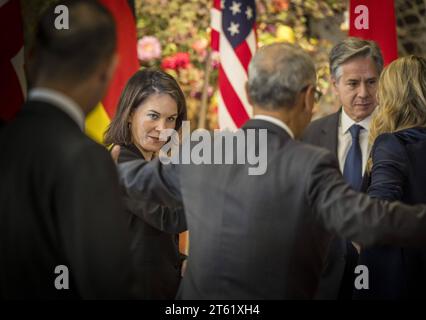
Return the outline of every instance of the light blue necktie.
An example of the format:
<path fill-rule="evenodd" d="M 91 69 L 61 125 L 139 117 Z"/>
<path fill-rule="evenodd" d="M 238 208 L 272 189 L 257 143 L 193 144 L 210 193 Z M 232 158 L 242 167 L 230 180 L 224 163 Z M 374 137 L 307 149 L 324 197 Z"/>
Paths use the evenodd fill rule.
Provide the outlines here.
<path fill-rule="evenodd" d="M 362 154 L 359 142 L 359 134 L 362 128 L 360 125 L 354 124 L 349 128 L 352 138 L 352 144 L 347 155 L 346 160 L 344 166 L 343 175 L 345 179 L 352 187 L 354 189 L 358 191 L 361 189 L 362 181 Z"/>

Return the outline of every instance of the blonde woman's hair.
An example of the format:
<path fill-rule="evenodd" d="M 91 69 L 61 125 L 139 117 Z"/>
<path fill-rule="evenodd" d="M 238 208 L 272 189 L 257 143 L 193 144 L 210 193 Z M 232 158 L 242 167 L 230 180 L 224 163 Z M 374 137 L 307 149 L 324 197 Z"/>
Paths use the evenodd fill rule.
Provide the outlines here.
<path fill-rule="evenodd" d="M 400 58 L 394 61 L 385 68 L 380 77 L 377 94 L 379 104 L 373 116 L 369 137 L 369 142 L 372 146 L 376 138 L 383 133 L 390 133 L 409 128 L 418 127 L 426 127 L 426 58 L 411 55 L 409 56 Z M 367 167 L 371 171 L 371 158 Z"/>

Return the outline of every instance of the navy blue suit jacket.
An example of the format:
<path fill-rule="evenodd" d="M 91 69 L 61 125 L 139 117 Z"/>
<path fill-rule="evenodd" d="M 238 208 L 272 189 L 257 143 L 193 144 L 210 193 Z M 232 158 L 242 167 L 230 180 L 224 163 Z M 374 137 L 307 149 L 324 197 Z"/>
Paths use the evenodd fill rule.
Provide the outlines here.
<path fill-rule="evenodd" d="M 411 128 L 392 133 L 381 134 L 376 140 L 372 149 L 373 166 L 371 174 L 371 184 L 367 193 L 372 197 L 389 200 L 399 200 L 411 204 L 426 203 L 426 128 Z M 418 248 L 384 246 L 364 249 L 361 253 L 359 263 L 367 265 L 369 272 L 370 286 L 369 290 L 361 290 L 356 293 L 356 298 L 365 299 L 401 299 L 426 298 L 426 250 Z"/>

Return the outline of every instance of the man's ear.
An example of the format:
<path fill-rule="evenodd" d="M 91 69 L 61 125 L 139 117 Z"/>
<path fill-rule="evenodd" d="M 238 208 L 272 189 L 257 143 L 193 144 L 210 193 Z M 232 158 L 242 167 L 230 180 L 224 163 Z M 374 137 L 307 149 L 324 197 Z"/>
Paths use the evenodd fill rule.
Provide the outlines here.
<path fill-rule="evenodd" d="M 112 78 L 118 64 L 118 54 L 114 52 L 113 56 L 108 59 L 105 59 L 104 62 L 100 63 L 99 67 L 99 72 L 98 74 L 100 78 L 98 78 L 104 85 L 108 85 Z"/>
<path fill-rule="evenodd" d="M 337 80 L 335 77 L 331 77 L 332 90 L 334 94 L 338 96 L 339 94 L 338 90 L 337 89 L 338 78 Z"/>
<path fill-rule="evenodd" d="M 115 52 L 107 69 L 106 75 L 107 79 L 108 84 L 112 78 L 117 67 L 119 61 L 119 57 L 117 53 Z"/>
<path fill-rule="evenodd" d="M 315 88 L 311 85 L 310 84 L 306 90 L 304 98 L 304 111 L 307 112 L 312 113 L 313 108 L 315 103 Z"/>

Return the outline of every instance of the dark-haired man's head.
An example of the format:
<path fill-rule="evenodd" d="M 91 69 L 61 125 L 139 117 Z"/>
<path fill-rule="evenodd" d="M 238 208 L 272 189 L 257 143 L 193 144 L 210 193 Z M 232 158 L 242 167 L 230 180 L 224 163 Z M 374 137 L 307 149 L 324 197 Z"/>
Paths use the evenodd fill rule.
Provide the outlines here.
<path fill-rule="evenodd" d="M 34 86 L 51 88 L 62 92 L 73 98 L 82 108 L 86 114 L 102 99 L 115 68 L 117 60 L 116 53 L 116 32 L 114 20 L 108 10 L 96 1 L 88 0 L 73 0 L 61 2 L 49 7 L 42 16 L 38 26 L 33 59 L 31 63 L 32 67 Z M 56 29 L 55 20 L 60 15 L 54 11 L 57 5 L 63 5 L 67 7 L 69 15 L 69 29 Z"/>
<path fill-rule="evenodd" d="M 361 121 L 371 115 L 377 106 L 376 94 L 378 85 L 378 81 L 383 68 L 383 57 L 379 46 L 373 41 L 350 37 L 338 43 L 331 51 L 329 57 L 332 86 L 334 92 L 338 98 L 346 114 L 353 120 L 357 122 Z"/>

